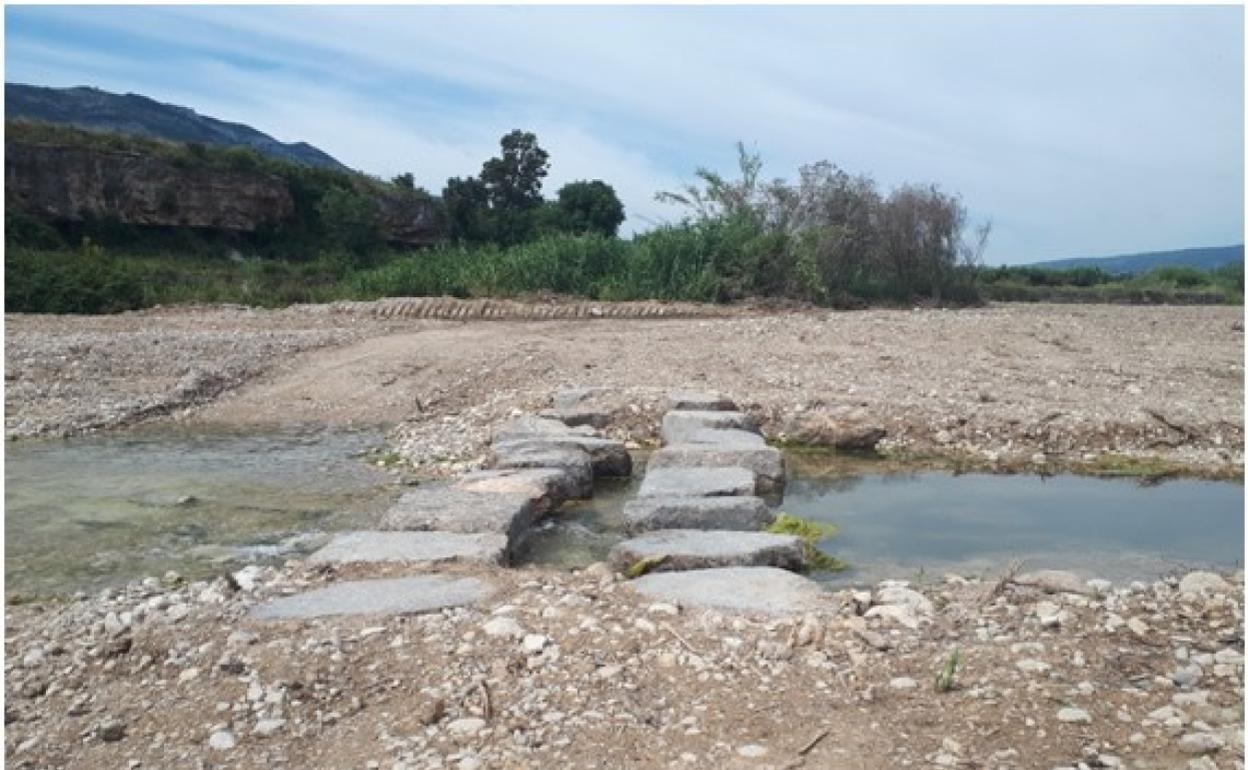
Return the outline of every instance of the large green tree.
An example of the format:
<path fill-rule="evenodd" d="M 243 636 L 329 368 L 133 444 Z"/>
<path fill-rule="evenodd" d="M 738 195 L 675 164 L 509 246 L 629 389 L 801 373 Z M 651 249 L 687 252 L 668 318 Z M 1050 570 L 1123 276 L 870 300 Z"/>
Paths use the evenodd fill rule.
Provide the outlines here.
<path fill-rule="evenodd" d="M 558 190 L 556 226 L 562 230 L 575 233 L 598 233 L 608 237 L 614 237 L 625 217 L 623 205 L 611 186 L 600 180 L 570 182 Z"/>

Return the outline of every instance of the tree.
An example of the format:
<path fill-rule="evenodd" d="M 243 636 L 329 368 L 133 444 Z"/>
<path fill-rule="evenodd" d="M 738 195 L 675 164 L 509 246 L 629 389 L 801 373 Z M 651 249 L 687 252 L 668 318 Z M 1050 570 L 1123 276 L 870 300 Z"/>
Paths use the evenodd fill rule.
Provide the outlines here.
<path fill-rule="evenodd" d="M 358 256 L 365 256 L 381 247 L 383 241 L 377 204 L 372 198 L 346 187 L 335 187 L 326 191 L 316 206 L 321 225 L 327 237 L 333 244 Z"/>
<path fill-rule="evenodd" d="M 485 186 L 479 179 L 471 177 L 461 178 L 456 177 L 448 180 L 442 194 L 443 205 L 445 210 L 448 233 L 452 240 L 474 243 L 482 242 L 490 238 L 489 203 L 488 191 Z"/>
<path fill-rule="evenodd" d="M 613 238 L 625 217 L 623 205 L 611 186 L 600 180 L 571 182 L 563 186 L 558 192 L 556 225 L 558 229 L 575 233 L 594 232 Z"/>
<path fill-rule="evenodd" d="M 408 190 L 415 190 L 415 186 L 414 175 L 410 172 L 406 172 L 393 177 L 392 182 L 396 187 L 402 188 Z"/>
<path fill-rule="evenodd" d="M 502 137 L 500 143 L 502 150 L 501 157 L 491 158 L 484 163 L 479 178 L 485 189 L 490 211 L 490 231 L 493 239 L 504 244 L 519 243 L 529 239 L 534 230 L 535 220 L 534 212 L 542 203 L 541 191 L 542 179 L 548 174 L 549 154 L 539 146 L 535 134 L 516 129 Z"/>

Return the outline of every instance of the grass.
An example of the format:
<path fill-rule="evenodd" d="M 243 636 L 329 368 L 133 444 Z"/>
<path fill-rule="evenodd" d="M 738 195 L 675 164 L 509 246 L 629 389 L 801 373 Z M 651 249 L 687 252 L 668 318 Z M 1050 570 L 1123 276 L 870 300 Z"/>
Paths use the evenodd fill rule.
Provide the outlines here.
<path fill-rule="evenodd" d="M 659 566 L 668 559 L 667 555 L 659 555 L 640 559 L 629 566 L 624 573 L 625 578 L 630 580 L 639 578 L 647 574 Z"/>
<path fill-rule="evenodd" d="M 777 516 L 774 522 L 765 529 L 766 532 L 775 534 L 796 535 L 804 541 L 808 567 L 811 571 L 841 571 L 847 569 L 849 565 L 845 562 L 818 549 L 818 543 L 823 540 L 835 537 L 839 532 L 839 528 L 833 524 L 811 521 L 781 511 Z"/>
<path fill-rule="evenodd" d="M 939 694 L 954 690 L 957 686 L 957 673 L 962 661 L 962 657 L 959 649 L 954 648 L 943 664 L 935 679 L 935 689 Z"/>

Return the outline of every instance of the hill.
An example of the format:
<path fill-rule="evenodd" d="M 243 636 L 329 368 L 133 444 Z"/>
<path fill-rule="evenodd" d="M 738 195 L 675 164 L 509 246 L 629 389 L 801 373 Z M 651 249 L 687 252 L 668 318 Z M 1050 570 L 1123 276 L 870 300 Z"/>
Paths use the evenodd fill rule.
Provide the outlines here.
<path fill-rule="evenodd" d="M 186 107 L 163 103 L 135 93 L 117 94 L 90 87 L 53 88 L 5 83 L 5 118 L 71 125 L 80 128 L 136 135 L 185 143 L 250 148 L 275 159 L 334 169 L 346 168 L 330 155 L 304 142 L 285 143 L 243 124 L 232 123 L 201 115 Z"/>
<path fill-rule="evenodd" d="M 1072 258 L 1031 263 L 1023 266 L 1056 270 L 1083 268 L 1099 268 L 1111 274 L 1133 274 L 1146 272 L 1159 267 L 1184 266 L 1212 270 L 1228 264 L 1242 263 L 1244 259 L 1244 245 L 1210 247 L 1129 254 L 1096 258 Z"/>

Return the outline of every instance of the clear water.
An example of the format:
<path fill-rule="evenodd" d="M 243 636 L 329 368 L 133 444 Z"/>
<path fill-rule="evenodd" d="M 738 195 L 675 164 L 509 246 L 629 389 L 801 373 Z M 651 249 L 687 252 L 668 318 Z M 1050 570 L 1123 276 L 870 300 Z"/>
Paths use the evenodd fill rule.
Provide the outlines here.
<path fill-rule="evenodd" d="M 5 448 L 5 579 L 8 593 L 46 595 L 93 589 L 173 569 L 188 577 L 222 572 L 222 563 L 274 561 L 317 546 L 316 533 L 357 525 L 359 519 L 385 507 L 396 495 L 394 477 L 365 462 L 363 455 L 384 443 L 384 431 L 378 428 L 330 431 L 316 428 L 293 428 L 261 433 L 164 427 L 70 439 L 9 442 Z"/>
<path fill-rule="evenodd" d="M 940 578 L 944 573 L 994 575 L 1018 558 L 1029 568 L 1068 569 L 1117 581 L 1151 578 L 1191 567 L 1240 567 L 1244 558 L 1244 490 L 1241 483 L 1173 480 L 1156 483 L 1067 475 L 1047 477 L 1020 475 L 862 472 L 863 464 L 855 461 L 852 473 L 824 467 L 818 475 L 799 474 L 791 478 L 779 509 L 805 518 L 837 524 L 839 535 L 820 544 L 821 549 L 851 564 L 848 571 L 813 575 L 824 581 L 860 584 L 887 578 Z M 623 536 L 619 509 L 635 494 L 635 483 L 604 489 L 595 500 L 567 507 L 530 537 L 521 554 L 523 560 L 563 567 L 582 566 L 602 558 Z"/>

